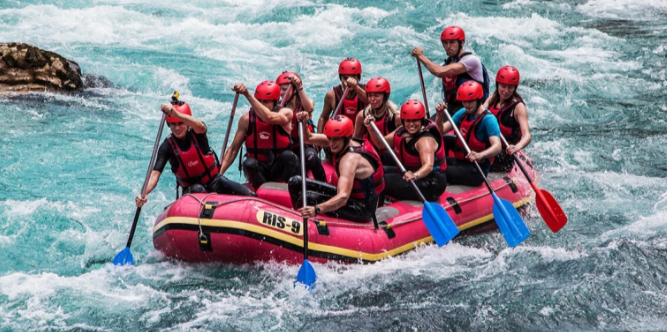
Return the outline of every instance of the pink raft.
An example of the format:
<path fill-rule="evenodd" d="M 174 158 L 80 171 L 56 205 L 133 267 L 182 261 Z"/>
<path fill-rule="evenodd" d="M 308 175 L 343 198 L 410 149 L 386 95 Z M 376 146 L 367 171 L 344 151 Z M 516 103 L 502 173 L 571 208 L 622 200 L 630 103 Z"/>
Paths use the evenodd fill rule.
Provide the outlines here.
<path fill-rule="evenodd" d="M 259 188 L 257 198 L 212 194 L 195 194 L 185 195 L 167 207 L 156 221 L 153 231 L 154 247 L 169 257 L 185 261 L 202 262 L 245 263 L 272 260 L 297 265 L 303 263 L 303 219 L 292 208 L 286 184 L 269 182 Z M 324 263 L 330 260 L 353 263 L 375 262 L 384 258 L 401 254 L 434 241 L 422 221 L 422 203 L 415 201 L 396 201 L 378 209 L 376 213 L 380 228 L 376 230 L 373 223 L 358 223 L 321 215 L 309 220 L 309 261 Z M 450 185 L 438 201 L 452 218 L 461 231 L 460 235 L 469 235 L 491 230 L 497 228 L 492 215 L 493 199 L 484 184 L 478 187 Z M 518 209 L 530 203 L 532 190 L 516 164 L 510 173 L 489 173 L 489 179 L 498 196 L 511 202 Z M 521 158 L 534 179 L 535 175 L 530 160 L 522 153 Z M 325 163 L 325 169 L 332 183 L 337 180 L 330 164 Z"/>

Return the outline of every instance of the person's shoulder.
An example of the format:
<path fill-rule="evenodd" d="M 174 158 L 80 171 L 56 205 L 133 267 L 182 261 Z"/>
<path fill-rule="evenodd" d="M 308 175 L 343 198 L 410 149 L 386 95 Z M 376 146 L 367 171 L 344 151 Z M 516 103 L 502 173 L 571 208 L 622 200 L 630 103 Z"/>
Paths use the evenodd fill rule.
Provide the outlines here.
<path fill-rule="evenodd" d="M 460 61 L 463 62 L 479 62 L 481 65 L 481 58 L 476 54 L 472 52 L 464 52 L 466 53 L 465 56 L 462 57 Z"/>

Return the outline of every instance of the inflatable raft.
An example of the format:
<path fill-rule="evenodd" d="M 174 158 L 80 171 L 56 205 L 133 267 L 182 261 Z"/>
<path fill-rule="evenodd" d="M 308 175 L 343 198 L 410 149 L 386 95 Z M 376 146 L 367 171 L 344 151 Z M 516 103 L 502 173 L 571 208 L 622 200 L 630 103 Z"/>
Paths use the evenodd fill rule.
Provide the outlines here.
<path fill-rule="evenodd" d="M 257 190 L 258 198 L 213 194 L 187 194 L 169 205 L 157 219 L 153 229 L 153 242 L 155 248 L 169 257 L 184 261 L 201 262 L 245 263 L 272 260 L 296 265 L 303 263 L 303 220 L 297 212 L 293 210 L 286 184 L 269 182 Z M 422 203 L 414 201 L 397 201 L 379 208 L 376 213 L 379 226 L 376 230 L 373 223 L 357 223 L 321 215 L 308 220 L 309 261 L 322 263 L 333 261 L 356 263 L 374 262 L 385 258 L 401 254 L 434 241 L 422 221 Z M 460 236 L 496 229 L 492 211 L 493 199 L 483 183 L 480 187 L 450 185 L 438 201 L 451 217 L 461 231 Z M 489 179 L 498 196 L 509 201 L 517 208 L 524 207 L 531 201 L 532 189 L 516 165 L 509 173 L 489 173 Z M 524 155 L 520 154 L 526 169 L 535 178 L 532 162 Z M 336 182 L 331 165 L 327 163 L 325 169 L 331 181 Z"/>

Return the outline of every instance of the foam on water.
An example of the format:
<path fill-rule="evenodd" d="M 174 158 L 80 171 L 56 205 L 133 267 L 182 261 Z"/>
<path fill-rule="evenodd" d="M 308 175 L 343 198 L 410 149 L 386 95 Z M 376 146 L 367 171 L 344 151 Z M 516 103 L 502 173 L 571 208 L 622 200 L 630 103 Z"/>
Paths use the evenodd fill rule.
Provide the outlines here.
<path fill-rule="evenodd" d="M 666 8 L 661 2 L 595 0 L 580 4 L 520 0 L 503 4 L 427 3 L 412 2 L 343 4 L 296 0 L 209 1 L 158 3 L 146 0 L 46 1 L 33 4 L 11 0 L 0 5 L 0 40 L 29 42 L 76 60 L 85 73 L 107 77 L 115 87 L 89 89 L 83 93 L 66 96 L 52 94 L 0 100 L 0 108 L 9 123 L 1 139 L 7 157 L 0 161 L 0 188 L 7 196 L 0 199 L 0 259 L 0 309 L 1 329 L 18 330 L 354 330 L 538 330 L 661 329 L 665 315 L 655 311 L 667 302 L 661 291 L 664 266 L 666 203 L 664 161 L 663 106 L 658 97 L 665 85 L 664 42 L 652 38 L 665 28 L 660 19 Z M 354 55 L 363 61 L 365 79 L 379 75 L 390 78 L 393 102 L 421 96 L 414 61 L 408 54 L 412 46 L 421 46 L 429 58 L 440 61 L 444 53 L 437 39 L 442 28 L 453 23 L 466 29 L 467 47 L 481 55 L 493 79 L 497 68 L 508 63 L 519 67 L 522 78 L 521 93 L 527 101 L 533 139 L 527 150 L 537 165 L 540 186 L 551 191 L 569 216 L 568 226 L 555 235 L 545 226 L 533 204 L 521 214 L 534 234 L 521 246 L 509 250 L 499 232 L 457 239 L 443 248 L 425 246 L 371 265 L 314 264 L 319 282 L 311 293 L 293 284 L 299 267 L 273 262 L 242 266 L 182 263 L 169 260 L 152 247 L 152 223 L 173 198 L 174 177 L 165 173 L 142 213 L 132 247 L 137 267 L 114 269 L 108 263 L 125 244 L 135 209 L 133 198 L 141 188 L 161 112 L 159 107 L 176 89 L 208 127 L 211 146 L 219 152 L 234 96 L 229 88 L 238 81 L 250 87 L 287 69 L 298 71 L 304 78 L 308 94 L 316 101 L 316 118 L 325 92 L 338 81 L 336 69 L 341 58 Z M 431 103 L 438 102 L 441 81 L 424 72 Z M 632 39 L 617 31 L 624 22 L 636 22 Z M 249 106 L 241 96 L 236 120 Z M 235 170 L 227 175 L 241 181 Z"/>

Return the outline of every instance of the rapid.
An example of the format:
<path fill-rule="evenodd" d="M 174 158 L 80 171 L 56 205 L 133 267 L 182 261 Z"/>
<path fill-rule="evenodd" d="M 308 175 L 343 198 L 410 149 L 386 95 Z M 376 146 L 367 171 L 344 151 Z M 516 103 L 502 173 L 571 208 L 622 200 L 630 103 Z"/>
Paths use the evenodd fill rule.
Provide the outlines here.
<path fill-rule="evenodd" d="M 0 99 L 2 157 L 0 172 L 0 331 L 437 331 L 665 330 L 667 325 L 667 144 L 667 93 L 667 2 L 646 0 L 488 1 L 364 1 L 276 0 L 161 2 L 142 0 L 4 0 L 0 2 L 0 42 L 26 42 L 77 61 L 84 73 L 108 79 L 114 85 L 91 88 L 73 95 L 43 94 Z M 299 72 L 319 117 L 325 92 L 338 83 L 337 64 L 348 55 L 358 58 L 363 66 L 362 81 L 381 75 L 391 81 L 393 102 L 422 98 L 416 64 L 409 51 L 419 45 L 430 59 L 445 59 L 438 37 L 445 26 L 460 25 L 466 32 L 466 47 L 480 55 L 493 79 L 498 68 L 509 63 L 522 71 L 519 91 L 526 100 L 533 140 L 526 150 L 537 166 L 540 187 L 550 191 L 568 214 L 569 223 L 556 235 L 547 228 L 534 205 L 522 214 L 533 235 L 512 250 L 497 231 L 452 241 L 441 249 L 431 245 L 370 265 L 314 264 L 319 280 L 313 292 L 293 287 L 298 268 L 277 262 L 240 266 L 185 263 L 166 259 L 152 247 L 152 227 L 161 210 L 174 199 L 175 178 L 166 171 L 142 212 L 132 248 L 137 266 L 114 269 L 109 262 L 125 245 L 161 115 L 159 107 L 176 89 L 208 127 L 211 145 L 220 153 L 234 95 L 230 88 L 239 81 L 253 88 L 263 79 L 275 79 L 284 69 Z M 441 100 L 440 81 L 424 72 L 430 106 Z M 226 175 L 237 181 L 244 180 L 234 165 Z M 241 97 L 235 122 L 249 104 Z"/>

